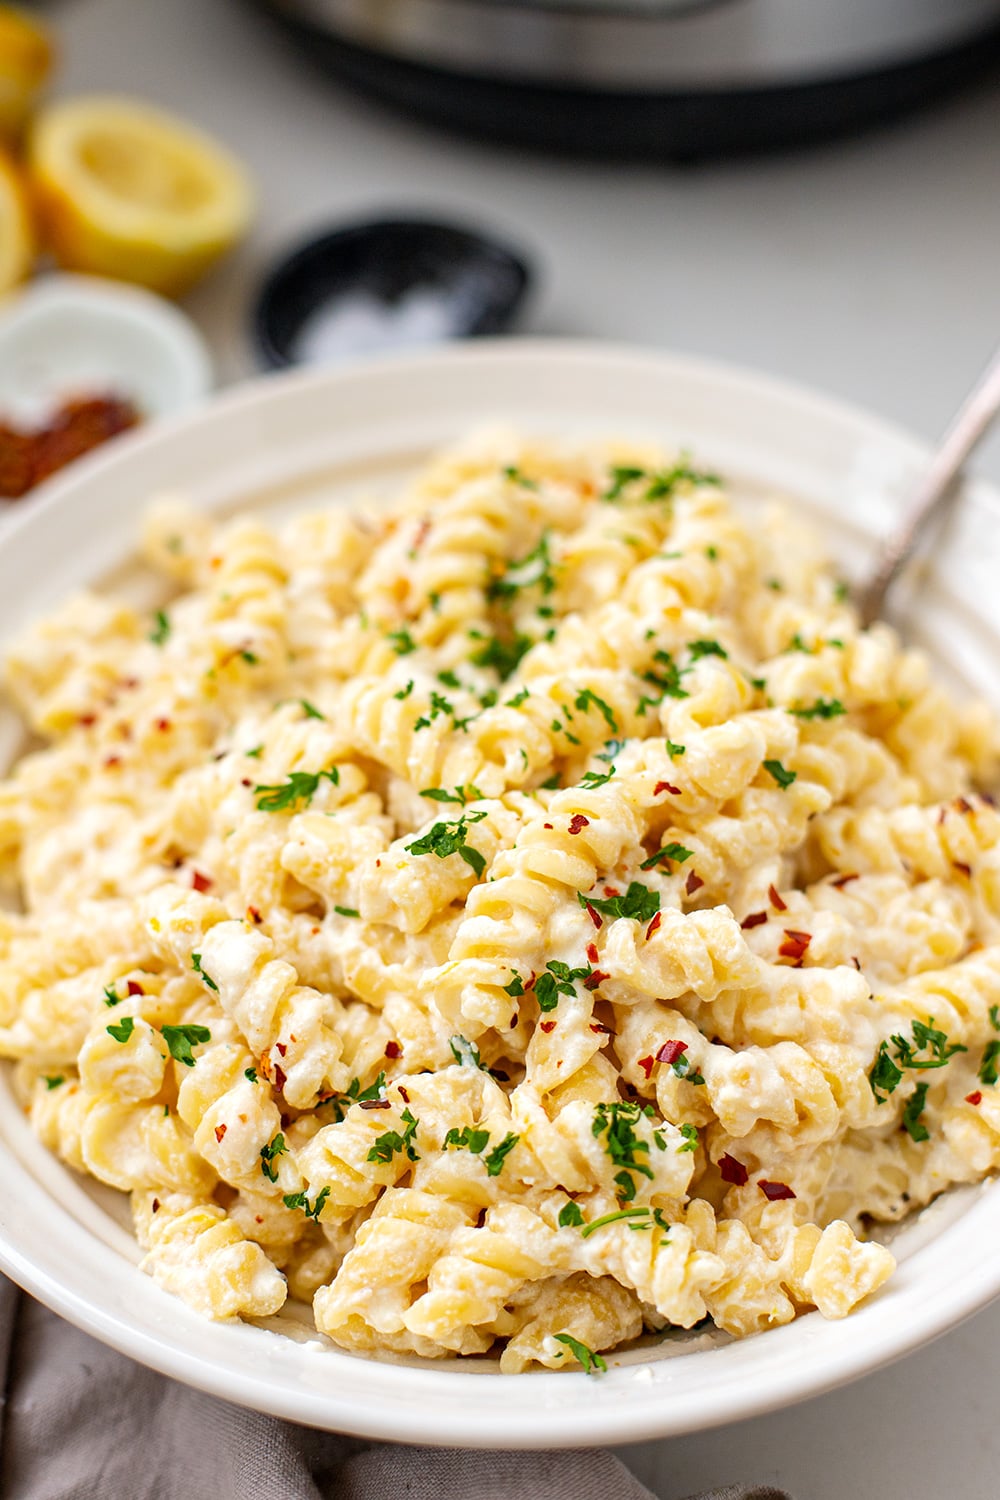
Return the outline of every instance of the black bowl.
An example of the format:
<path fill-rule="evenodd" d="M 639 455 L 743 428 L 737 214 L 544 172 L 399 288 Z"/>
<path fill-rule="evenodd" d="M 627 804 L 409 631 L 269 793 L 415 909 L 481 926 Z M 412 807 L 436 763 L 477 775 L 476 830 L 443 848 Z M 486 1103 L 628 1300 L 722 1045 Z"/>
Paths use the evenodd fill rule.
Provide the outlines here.
<path fill-rule="evenodd" d="M 386 220 L 358 224 L 323 234 L 295 250 L 268 275 L 255 310 L 255 334 L 260 353 L 268 366 L 281 367 L 321 357 L 305 353 L 300 345 L 308 325 L 323 311 L 327 315 L 326 338 L 329 359 L 345 358 L 387 347 L 501 333 L 511 325 L 532 279 L 528 265 L 519 254 L 488 237 L 457 226 L 420 220 Z"/>

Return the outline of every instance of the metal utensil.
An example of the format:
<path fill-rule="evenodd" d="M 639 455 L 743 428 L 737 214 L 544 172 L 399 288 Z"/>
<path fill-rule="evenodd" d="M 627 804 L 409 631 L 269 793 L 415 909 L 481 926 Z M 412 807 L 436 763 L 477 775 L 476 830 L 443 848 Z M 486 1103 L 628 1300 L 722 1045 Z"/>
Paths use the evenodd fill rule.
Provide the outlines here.
<path fill-rule="evenodd" d="M 945 512 L 959 493 L 959 482 L 964 464 L 987 432 L 1000 411 L 1000 351 L 998 347 L 984 372 L 950 424 L 930 465 L 917 487 L 901 525 L 883 542 L 878 560 L 869 581 L 859 593 L 859 607 L 862 623 L 867 626 L 882 613 L 885 596 L 914 553 L 932 521 Z"/>

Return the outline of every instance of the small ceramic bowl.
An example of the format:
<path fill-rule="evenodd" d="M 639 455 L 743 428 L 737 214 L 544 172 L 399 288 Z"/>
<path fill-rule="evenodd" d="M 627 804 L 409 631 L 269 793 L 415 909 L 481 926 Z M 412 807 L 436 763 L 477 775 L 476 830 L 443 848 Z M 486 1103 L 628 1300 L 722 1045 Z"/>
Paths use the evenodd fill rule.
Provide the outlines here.
<path fill-rule="evenodd" d="M 0 300 L 0 412 L 6 418 L 29 426 L 42 421 L 63 401 L 89 394 L 111 394 L 132 400 L 145 418 L 179 412 L 199 402 L 214 385 L 208 347 L 190 319 L 172 304 L 150 292 L 106 279 L 53 273 Z"/>
<path fill-rule="evenodd" d="M 271 272 L 260 294 L 254 323 L 257 341 L 264 363 L 276 367 L 298 364 L 327 364 L 387 350 L 433 345 L 453 339 L 501 333 L 512 324 L 532 279 L 528 264 L 518 253 L 486 236 L 457 226 L 420 220 L 386 220 L 358 224 L 323 234 L 296 249 Z"/>

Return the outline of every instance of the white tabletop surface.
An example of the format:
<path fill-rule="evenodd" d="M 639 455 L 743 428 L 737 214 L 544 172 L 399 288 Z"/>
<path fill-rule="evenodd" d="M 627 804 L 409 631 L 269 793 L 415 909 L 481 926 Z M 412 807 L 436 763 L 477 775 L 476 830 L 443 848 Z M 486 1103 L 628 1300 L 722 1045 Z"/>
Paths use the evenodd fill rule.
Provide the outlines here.
<path fill-rule="evenodd" d="M 758 367 L 866 405 L 933 438 L 1000 335 L 1000 82 L 879 135 L 783 159 L 686 169 L 567 163 L 456 140 L 396 116 L 324 82 L 236 0 L 68 0 L 51 11 L 64 37 L 61 91 L 103 90 L 141 94 L 189 115 L 230 142 L 256 173 L 262 201 L 258 225 L 249 243 L 187 302 L 209 337 L 225 382 L 253 372 L 255 361 L 247 327 L 255 286 L 277 251 L 317 227 L 406 207 L 490 224 L 524 246 L 540 266 L 540 285 L 524 327 L 534 333 L 600 336 L 678 349 Z M 693 1437 L 623 1449 L 622 1456 L 663 1500 L 677 1500 L 709 1485 L 752 1479 L 783 1484 L 799 1499 L 994 1500 L 1000 1490 L 1000 1309 L 1000 1304 L 888 1371 L 779 1415 Z M 980 467 L 1000 479 L 1000 438 L 984 449 Z"/>

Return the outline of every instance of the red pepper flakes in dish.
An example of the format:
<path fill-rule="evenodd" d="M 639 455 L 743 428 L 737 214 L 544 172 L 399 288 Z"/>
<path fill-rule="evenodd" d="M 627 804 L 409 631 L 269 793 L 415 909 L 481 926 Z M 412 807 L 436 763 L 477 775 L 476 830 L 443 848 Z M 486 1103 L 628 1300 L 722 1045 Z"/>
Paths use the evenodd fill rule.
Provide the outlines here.
<path fill-rule="evenodd" d="M 637 1066 L 643 1070 L 644 1075 L 647 1080 L 651 1077 L 652 1071 L 656 1061 L 652 1055 L 637 1059 Z"/>
<path fill-rule="evenodd" d="M 213 882 L 211 878 L 203 874 L 197 870 L 192 870 L 192 889 L 200 893 L 204 893 L 211 889 Z"/>
<path fill-rule="evenodd" d="M 760 1179 L 757 1184 L 768 1201 L 777 1201 L 795 1199 L 797 1195 L 792 1188 L 785 1183 Z"/>
<path fill-rule="evenodd" d="M 143 986 L 139 982 L 132 980 L 128 980 L 126 987 L 127 997 L 132 997 L 141 996 L 145 994 Z"/>
<path fill-rule="evenodd" d="M 726 1153 L 718 1161 L 720 1174 L 725 1182 L 735 1186 L 744 1186 L 748 1180 L 748 1171 L 742 1162 Z"/>
<path fill-rule="evenodd" d="M 599 960 L 599 953 L 595 943 L 591 942 L 586 949 L 586 955 L 589 961 L 592 965 L 596 965 Z"/>
<path fill-rule="evenodd" d="M 811 934 L 794 930 L 786 929 L 784 940 L 778 950 L 780 956 L 792 959 L 796 967 L 801 966 L 805 954 L 811 941 Z"/>
<path fill-rule="evenodd" d="M 667 781 L 659 781 L 654 788 L 654 796 L 659 796 L 664 790 L 672 795 L 681 795 L 681 789 Z"/>
<path fill-rule="evenodd" d="M 858 873 L 848 873 L 835 878 L 831 883 L 834 888 L 842 889 L 848 884 L 859 879 Z"/>
<path fill-rule="evenodd" d="M 539 1023 L 540 1030 L 547 1034 L 552 1032 L 555 1029 L 556 1021 L 548 1020 Z"/>
<path fill-rule="evenodd" d="M 768 922 L 768 914 L 764 911 L 750 914 L 742 920 L 740 925 L 742 930 L 748 930 Z"/>
<path fill-rule="evenodd" d="M 768 890 L 769 900 L 774 908 L 779 911 L 787 910 L 787 904 L 783 899 L 773 884 L 770 884 Z"/>
<path fill-rule="evenodd" d="M 970 1104 L 970 1105 L 977 1106 L 981 1103 L 983 1095 L 981 1090 L 977 1090 L 964 1097 L 966 1102 Z"/>
<path fill-rule="evenodd" d="M 583 981 L 584 988 L 590 991 L 596 990 L 600 985 L 610 977 L 608 973 L 599 969 L 594 969 Z"/>
<path fill-rule="evenodd" d="M 688 1049 L 688 1044 L 679 1040 L 669 1040 L 660 1047 L 656 1054 L 656 1060 L 667 1065 L 671 1065 L 677 1062 Z"/>
<path fill-rule="evenodd" d="M 571 835 L 578 835 L 585 827 L 589 826 L 590 820 L 582 814 L 573 814 L 568 827 L 568 833 Z"/>
<path fill-rule="evenodd" d="M 654 915 L 647 928 L 644 939 L 648 942 L 660 927 L 662 919 L 661 913 L 658 911 Z"/>
<path fill-rule="evenodd" d="M 385 1057 L 389 1059 L 396 1059 L 401 1055 L 402 1049 L 398 1042 L 391 1040 L 386 1043 L 384 1050 Z"/>
<path fill-rule="evenodd" d="M 589 916 L 595 927 L 599 930 L 603 925 L 603 919 L 593 906 L 588 903 L 585 908 Z"/>
<path fill-rule="evenodd" d="M 221 1143 L 227 1131 L 227 1125 L 224 1123 L 215 1127 L 214 1132 L 217 1142 Z"/>
<path fill-rule="evenodd" d="M 692 895 L 698 890 L 704 886 L 705 882 L 693 869 L 689 874 L 686 883 L 686 891 L 688 895 Z"/>
<path fill-rule="evenodd" d="M 20 429 L 8 423 L 0 423 L 0 497 L 14 499 L 22 497 L 42 481 L 75 459 L 120 433 L 137 425 L 140 420 L 139 409 L 127 398 L 105 395 L 71 399 L 60 406 L 46 425 L 32 430 Z"/>

